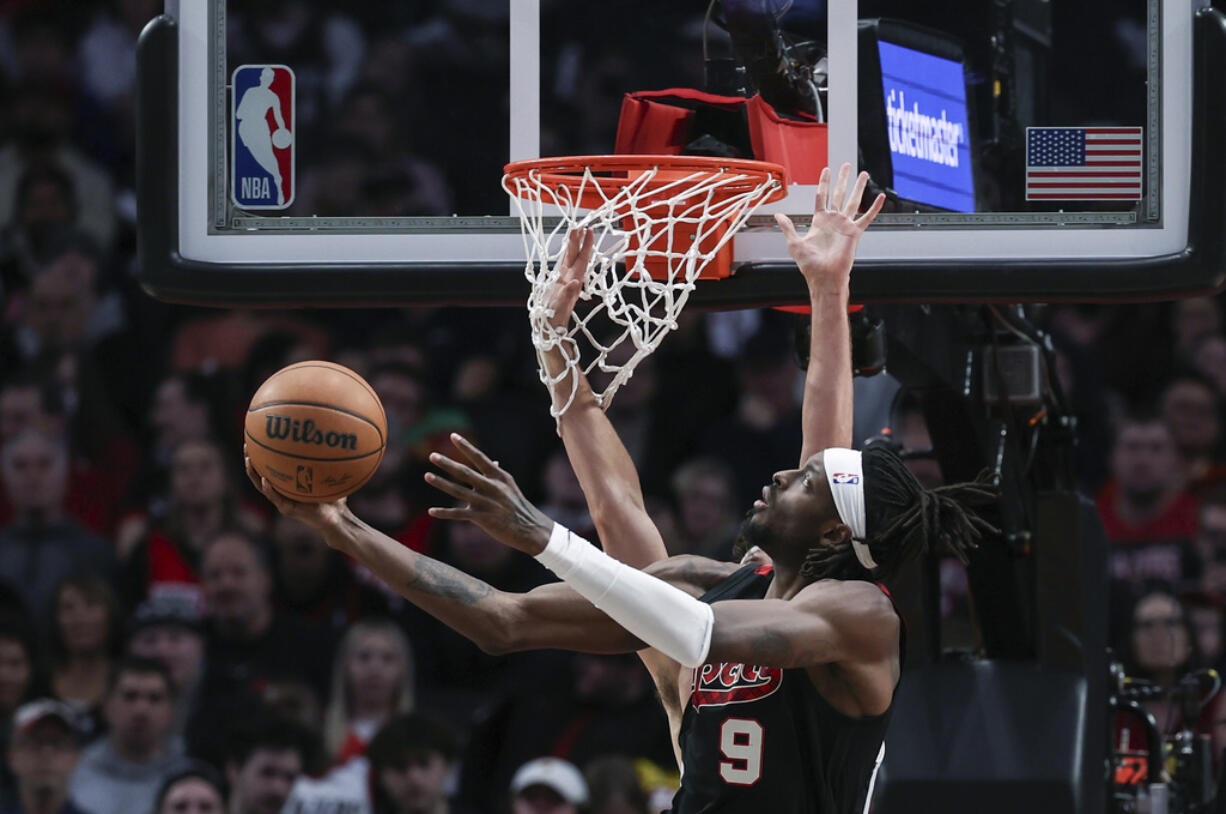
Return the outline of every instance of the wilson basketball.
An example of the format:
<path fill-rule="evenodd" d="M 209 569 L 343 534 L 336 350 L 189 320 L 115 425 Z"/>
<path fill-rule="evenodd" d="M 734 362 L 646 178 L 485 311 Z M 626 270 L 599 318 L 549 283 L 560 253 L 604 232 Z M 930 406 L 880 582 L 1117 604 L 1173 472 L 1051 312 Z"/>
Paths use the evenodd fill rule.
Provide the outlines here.
<path fill-rule="evenodd" d="M 386 447 L 387 421 L 381 401 L 367 382 L 347 367 L 324 361 L 307 361 L 285 367 L 268 378 L 254 394 L 244 423 L 247 454 L 257 471 L 281 494 L 302 502 L 325 502 L 348 496 L 365 484 L 378 468 Z"/>

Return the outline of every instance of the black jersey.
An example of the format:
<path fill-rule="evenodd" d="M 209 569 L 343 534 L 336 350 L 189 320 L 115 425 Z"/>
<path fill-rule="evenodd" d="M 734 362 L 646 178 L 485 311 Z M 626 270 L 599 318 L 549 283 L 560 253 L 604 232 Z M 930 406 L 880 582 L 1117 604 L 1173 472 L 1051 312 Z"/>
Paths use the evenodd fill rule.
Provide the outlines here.
<path fill-rule="evenodd" d="M 856 814 L 862 813 L 893 707 L 879 716 L 851 718 L 835 710 L 818 692 L 805 669 L 786 669 L 725 663 L 705 664 L 696 670 L 692 693 L 683 715 L 679 739 L 683 763 L 682 785 L 672 803 L 672 814 L 706 814 L 710 812 L 746 812 L 750 814 Z M 772 580 L 772 568 L 748 566 L 737 571 L 702 596 L 701 601 L 763 598 Z"/>

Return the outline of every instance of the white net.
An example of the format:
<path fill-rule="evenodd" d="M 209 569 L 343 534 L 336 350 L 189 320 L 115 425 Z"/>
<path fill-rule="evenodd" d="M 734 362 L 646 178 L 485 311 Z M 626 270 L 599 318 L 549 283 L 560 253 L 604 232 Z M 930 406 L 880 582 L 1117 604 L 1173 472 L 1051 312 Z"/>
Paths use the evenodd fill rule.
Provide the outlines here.
<path fill-rule="evenodd" d="M 606 410 L 618 389 L 632 376 L 637 365 L 657 348 L 666 335 L 677 327 L 677 319 L 700 275 L 762 202 L 781 196 L 785 184 L 782 173 L 750 172 L 715 165 L 682 170 L 646 166 L 616 180 L 596 175 L 589 166 L 563 177 L 555 170 L 535 169 L 505 176 L 502 184 L 518 207 L 527 258 L 525 273 L 532 287 L 527 303 L 533 339 L 540 364 L 540 378 L 552 392 L 576 368 L 588 376 L 597 400 Z M 554 329 L 547 298 L 558 280 L 570 230 L 590 227 L 595 237 L 592 259 L 584 278 L 579 302 L 566 329 Z M 559 348 L 568 366 L 553 377 L 547 372 L 542 355 Z M 571 375 L 565 400 L 550 410 L 557 418 L 572 404 L 579 381 Z"/>

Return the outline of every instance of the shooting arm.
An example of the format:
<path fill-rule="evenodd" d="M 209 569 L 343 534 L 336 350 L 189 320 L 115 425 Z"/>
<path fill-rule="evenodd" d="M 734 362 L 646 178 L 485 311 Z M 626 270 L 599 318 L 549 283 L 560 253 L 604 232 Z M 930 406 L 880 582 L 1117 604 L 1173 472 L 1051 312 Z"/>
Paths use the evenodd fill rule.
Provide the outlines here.
<path fill-rule="evenodd" d="M 547 584 L 525 594 L 501 592 L 484 582 L 447 565 L 417 553 L 387 537 L 345 510 L 340 521 L 323 531 L 328 544 L 361 562 L 408 600 L 477 644 L 485 652 L 497 654 L 520 650 L 553 648 L 595 653 L 629 652 L 644 646 L 565 584 Z"/>

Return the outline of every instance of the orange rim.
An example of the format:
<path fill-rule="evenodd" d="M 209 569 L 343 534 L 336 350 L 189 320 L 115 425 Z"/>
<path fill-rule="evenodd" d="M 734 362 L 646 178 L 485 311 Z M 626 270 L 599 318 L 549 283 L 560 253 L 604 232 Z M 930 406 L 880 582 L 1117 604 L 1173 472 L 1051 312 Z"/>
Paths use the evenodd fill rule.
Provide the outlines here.
<path fill-rule="evenodd" d="M 769 179 L 774 178 L 779 184 L 761 202 L 773 202 L 786 197 L 788 181 L 786 169 L 781 165 L 763 161 L 701 156 L 647 155 L 595 155 L 591 156 L 567 156 L 524 160 L 507 164 L 504 169 L 505 180 L 509 181 L 535 175 L 543 185 L 553 188 L 564 188 L 572 185 L 590 170 L 598 187 L 605 192 L 613 192 L 639 179 L 639 174 L 654 168 L 669 174 L 647 182 L 643 189 L 650 190 L 675 182 L 677 172 L 698 173 L 733 173 L 746 177 L 720 187 L 716 195 L 721 198 L 753 190 Z M 590 193 L 583 196 L 584 202 L 593 197 Z"/>

